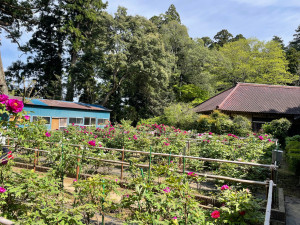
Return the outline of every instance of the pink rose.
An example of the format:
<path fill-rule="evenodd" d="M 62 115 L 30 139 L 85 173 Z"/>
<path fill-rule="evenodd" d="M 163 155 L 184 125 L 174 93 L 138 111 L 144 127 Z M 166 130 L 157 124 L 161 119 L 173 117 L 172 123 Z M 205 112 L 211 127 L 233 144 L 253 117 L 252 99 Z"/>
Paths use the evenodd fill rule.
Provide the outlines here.
<path fill-rule="evenodd" d="M 221 188 L 221 190 L 224 190 L 229 189 L 231 188 L 227 185 L 223 185 Z"/>
<path fill-rule="evenodd" d="M 26 115 L 24 117 L 25 120 L 30 120 L 30 116 Z"/>
<path fill-rule="evenodd" d="M 17 113 L 21 112 L 24 106 L 23 102 L 16 99 L 10 99 L 5 103 L 6 105 L 6 109 L 10 112 Z"/>
<path fill-rule="evenodd" d="M 5 104 L 9 97 L 7 95 L 3 94 L 1 95 L 0 96 L 0 103 Z"/>
<path fill-rule="evenodd" d="M 216 210 L 212 212 L 211 215 L 212 218 L 216 219 L 220 217 L 220 212 Z"/>
<path fill-rule="evenodd" d="M 92 146 L 95 146 L 96 144 L 95 140 L 91 140 L 93 141 L 89 141 L 88 144 Z"/>

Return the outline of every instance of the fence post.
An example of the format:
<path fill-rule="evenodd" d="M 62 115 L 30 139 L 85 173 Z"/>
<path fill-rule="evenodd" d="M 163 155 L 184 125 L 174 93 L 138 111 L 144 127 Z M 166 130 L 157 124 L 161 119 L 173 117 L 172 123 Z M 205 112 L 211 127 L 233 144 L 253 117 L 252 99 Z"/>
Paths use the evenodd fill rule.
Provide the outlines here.
<path fill-rule="evenodd" d="M 77 162 L 76 175 L 76 180 L 78 181 L 79 180 L 80 166 L 80 152 L 79 154 L 80 147 L 77 149 L 79 149 L 78 152 Z"/>
<path fill-rule="evenodd" d="M 34 173 L 36 171 L 37 157 L 37 152 L 38 151 L 34 150 Z"/>
<path fill-rule="evenodd" d="M 183 168 L 182 167 L 182 157 L 179 157 L 179 169 Z"/>
<path fill-rule="evenodd" d="M 124 158 L 124 147 L 123 145 L 122 158 L 121 171 L 121 180 L 123 180 L 123 174 L 124 164 L 123 166 Z"/>
<path fill-rule="evenodd" d="M 184 148 L 184 152 L 183 161 L 183 175 L 185 172 L 185 158 L 186 152 L 186 148 Z"/>
<path fill-rule="evenodd" d="M 102 225 L 106 224 L 105 223 L 105 222 L 104 219 L 105 221 L 104 214 L 104 202 L 105 188 L 105 184 L 103 180 L 102 179 L 103 185 L 103 191 L 102 206 Z"/>
<path fill-rule="evenodd" d="M 149 169 L 148 182 L 150 179 L 150 177 L 151 173 L 150 175 L 151 171 L 151 166 L 152 152 L 152 148 L 150 145 L 150 149 L 149 160 Z"/>

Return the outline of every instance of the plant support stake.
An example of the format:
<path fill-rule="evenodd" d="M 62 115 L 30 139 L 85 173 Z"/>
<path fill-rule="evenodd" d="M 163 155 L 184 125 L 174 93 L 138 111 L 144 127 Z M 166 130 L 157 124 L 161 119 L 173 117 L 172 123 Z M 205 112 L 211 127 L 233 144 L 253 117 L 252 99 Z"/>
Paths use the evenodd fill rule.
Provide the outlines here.
<path fill-rule="evenodd" d="M 149 160 L 149 169 L 148 182 L 150 180 L 151 166 L 151 161 L 152 153 L 151 155 L 152 151 L 152 147 L 150 145 L 150 149 Z"/>
<path fill-rule="evenodd" d="M 103 191 L 102 206 L 102 225 L 104 225 L 105 224 L 104 219 L 104 201 L 105 189 L 105 185 L 104 181 L 102 181 L 103 183 L 102 187 L 103 185 Z"/>

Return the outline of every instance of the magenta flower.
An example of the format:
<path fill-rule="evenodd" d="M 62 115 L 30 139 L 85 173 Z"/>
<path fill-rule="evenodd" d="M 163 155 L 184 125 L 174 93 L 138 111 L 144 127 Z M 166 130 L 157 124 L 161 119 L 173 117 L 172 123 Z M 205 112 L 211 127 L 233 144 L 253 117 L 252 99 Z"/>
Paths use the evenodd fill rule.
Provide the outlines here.
<path fill-rule="evenodd" d="M 189 176 L 196 177 L 196 174 L 193 172 L 189 172 L 187 175 Z"/>
<path fill-rule="evenodd" d="M 170 144 L 171 143 L 164 142 L 164 145 L 169 146 Z"/>
<path fill-rule="evenodd" d="M 6 104 L 6 108 L 9 112 L 18 113 L 22 111 L 24 106 L 23 102 L 16 99 L 10 99 L 4 104 Z"/>
<path fill-rule="evenodd" d="M 212 218 L 216 219 L 220 217 L 220 212 L 216 210 L 212 212 L 211 215 Z"/>
<path fill-rule="evenodd" d="M 162 190 L 166 193 L 170 193 L 170 189 L 171 188 L 167 187 L 166 188 Z"/>
<path fill-rule="evenodd" d="M 221 190 L 224 190 L 229 189 L 231 188 L 227 185 L 223 185 L 221 188 Z"/>
<path fill-rule="evenodd" d="M 29 120 L 30 118 L 30 116 L 26 115 L 24 117 L 25 120 Z"/>
<path fill-rule="evenodd" d="M 265 139 L 261 136 L 257 137 L 261 140 Z"/>
<path fill-rule="evenodd" d="M 2 159 L 2 165 L 6 165 L 8 162 L 8 160 L 4 159 Z"/>
<path fill-rule="evenodd" d="M 137 136 L 135 134 L 133 137 L 134 140 L 137 140 Z"/>
<path fill-rule="evenodd" d="M 2 187 L 0 187 L 0 193 L 2 193 L 6 192 L 6 189 Z"/>
<path fill-rule="evenodd" d="M 96 144 L 95 140 L 92 140 L 88 142 L 89 145 L 93 146 L 97 145 Z"/>
<path fill-rule="evenodd" d="M 0 103 L 5 104 L 9 97 L 7 95 L 3 94 L 1 94 L 0 97 Z"/>
<path fill-rule="evenodd" d="M 77 179 L 74 179 L 73 181 L 74 183 L 77 182 Z"/>
<path fill-rule="evenodd" d="M 50 137 L 51 135 L 48 131 L 47 133 L 46 131 L 45 136 Z"/>
<path fill-rule="evenodd" d="M 177 220 L 176 219 L 178 218 L 176 216 L 171 219 Z"/>
<path fill-rule="evenodd" d="M 272 142 L 272 141 L 269 137 L 268 142 Z"/>
<path fill-rule="evenodd" d="M 210 132 L 209 131 L 209 135 L 212 135 L 214 133 Z"/>

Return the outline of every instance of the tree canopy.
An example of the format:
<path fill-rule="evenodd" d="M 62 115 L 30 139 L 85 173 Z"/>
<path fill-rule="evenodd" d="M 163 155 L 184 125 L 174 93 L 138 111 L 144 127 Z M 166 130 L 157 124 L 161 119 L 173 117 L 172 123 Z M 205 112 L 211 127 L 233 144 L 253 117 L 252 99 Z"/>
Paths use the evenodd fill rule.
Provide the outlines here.
<path fill-rule="evenodd" d="M 272 84 L 299 85 L 300 66 L 300 27 L 297 28 L 293 40 L 285 46 L 282 39 L 275 35 L 271 41 L 262 41 L 255 39 L 248 39 L 241 34 L 233 34 L 224 28 L 213 37 L 191 38 L 186 27 L 182 22 L 178 12 L 173 4 L 163 13 L 154 16 L 149 19 L 139 15 L 129 15 L 126 8 L 120 6 L 113 16 L 106 11 L 107 3 L 101 0 L 73 0 L 30 0 L 26 1 L 4 0 L 0 8 L 0 34 L 17 43 L 24 30 L 30 32 L 31 37 L 28 42 L 18 48 L 24 53 L 29 53 L 26 61 L 15 61 L 6 72 L 6 80 L 0 56 L 0 82 L 2 93 L 7 93 L 6 81 L 10 91 L 20 95 L 36 96 L 51 99 L 78 100 L 85 103 L 100 104 L 112 109 L 112 121 L 119 121 L 124 118 L 136 121 L 140 119 L 160 115 L 170 105 L 198 104 L 221 91 L 232 86 L 237 82 L 250 82 Z M 30 81 L 33 86 L 28 87 Z"/>

